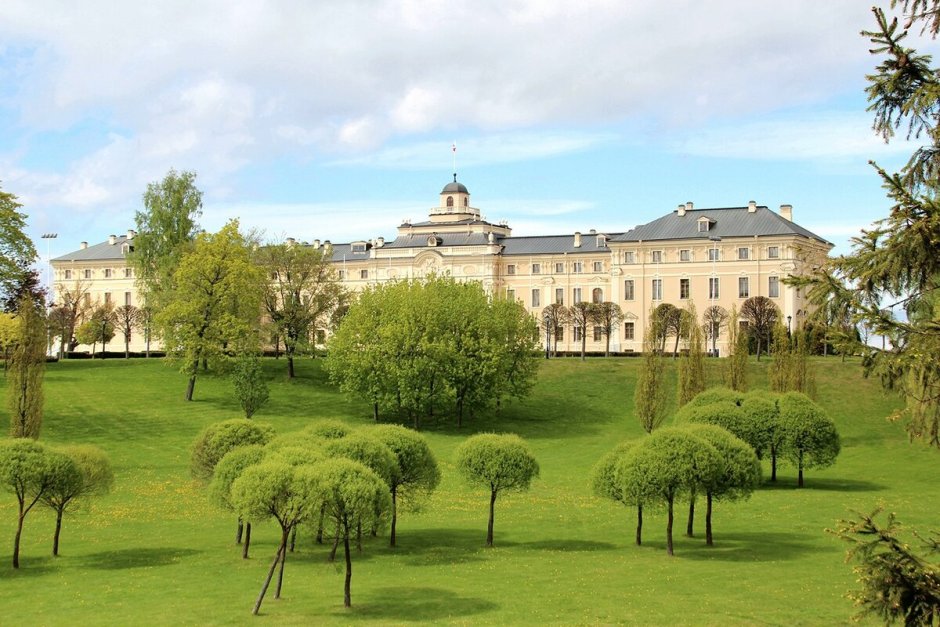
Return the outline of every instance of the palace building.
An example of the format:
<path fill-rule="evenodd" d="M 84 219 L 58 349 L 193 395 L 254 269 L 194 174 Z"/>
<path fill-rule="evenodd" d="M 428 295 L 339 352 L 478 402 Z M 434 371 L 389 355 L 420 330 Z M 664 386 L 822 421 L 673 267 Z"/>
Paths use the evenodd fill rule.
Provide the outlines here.
<path fill-rule="evenodd" d="M 689 202 L 655 220 L 622 232 L 599 233 L 594 230 L 558 235 L 513 237 L 507 223 L 493 224 L 482 218 L 480 210 L 470 204 L 470 191 L 455 178 L 440 191 L 438 205 L 430 209 L 427 221 L 401 223 L 393 240 L 381 237 L 338 244 L 318 240 L 308 243 L 289 238 L 288 243 L 316 247 L 330 254 L 341 282 L 351 293 L 377 283 L 446 273 L 460 280 L 479 281 L 490 294 L 517 299 L 537 318 L 547 305 L 610 301 L 621 306 L 625 316 L 618 333 L 611 335 L 611 351 L 620 353 L 641 352 L 649 310 L 664 301 L 682 307 L 693 301 L 699 314 L 714 304 L 729 311 L 754 295 L 771 298 L 795 329 L 806 319 L 808 304 L 800 290 L 782 282 L 786 277 L 803 273 L 824 262 L 833 244 L 793 222 L 793 207 L 782 204 L 777 212 L 751 201 L 746 206 L 700 209 Z M 138 304 L 134 272 L 126 257 L 133 250 L 134 230 L 91 246 L 83 242 L 77 251 L 52 259 L 55 293 L 81 285 L 89 303 Z M 603 351 L 606 341 L 599 330 L 568 327 L 558 334 L 559 351 L 579 352 L 582 332 L 587 334 L 587 351 Z M 727 354 L 727 332 L 723 331 L 717 345 L 720 354 Z M 132 350 L 142 349 L 142 335 L 132 342 Z"/>

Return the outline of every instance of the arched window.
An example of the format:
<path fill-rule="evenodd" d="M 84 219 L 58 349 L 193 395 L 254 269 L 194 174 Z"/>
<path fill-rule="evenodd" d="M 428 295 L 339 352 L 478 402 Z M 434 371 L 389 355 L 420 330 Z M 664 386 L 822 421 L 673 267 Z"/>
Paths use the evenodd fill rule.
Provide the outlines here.
<path fill-rule="evenodd" d="M 468 207 L 468 203 L 469 201 L 468 197 L 464 197 L 463 202 L 464 207 Z"/>
<path fill-rule="evenodd" d="M 599 303 L 603 302 L 603 292 L 601 288 L 594 288 L 592 292 L 592 303 Z"/>
<path fill-rule="evenodd" d="M 453 207 L 454 205 L 454 200 L 452 196 L 448 196 L 446 202 L 446 206 L 449 207 Z"/>

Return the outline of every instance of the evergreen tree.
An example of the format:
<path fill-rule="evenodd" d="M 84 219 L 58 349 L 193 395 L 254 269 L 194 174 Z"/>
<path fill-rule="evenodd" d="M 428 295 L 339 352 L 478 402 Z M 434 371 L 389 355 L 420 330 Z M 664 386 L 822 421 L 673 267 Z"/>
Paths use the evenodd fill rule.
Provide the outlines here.
<path fill-rule="evenodd" d="M 730 354 L 728 358 L 726 373 L 726 385 L 733 390 L 742 392 L 747 390 L 746 368 L 748 353 L 748 343 L 747 334 L 742 331 L 739 325 L 739 317 L 737 309 L 733 306 L 729 317 L 728 332 Z"/>
<path fill-rule="evenodd" d="M 689 345 L 687 353 L 683 354 L 678 363 L 679 393 L 679 407 L 683 406 L 706 388 L 705 373 L 704 339 L 702 329 L 694 322 L 697 318 L 694 303 L 690 303 L 688 308 L 686 318 L 691 322 L 688 326 L 689 336 Z"/>
<path fill-rule="evenodd" d="M 651 433 L 662 424 L 666 416 L 665 365 L 658 351 L 661 336 L 659 328 L 660 320 L 651 310 L 649 318 L 650 322 L 644 333 L 644 348 L 641 365 L 637 377 L 634 398 L 634 412 L 642 427 L 647 433 Z"/>
<path fill-rule="evenodd" d="M 11 423 L 10 434 L 16 438 L 38 438 L 42 424 L 44 397 L 42 392 L 45 367 L 46 327 L 43 305 L 27 298 L 21 301 L 17 317 L 19 325 L 16 345 L 12 353 L 11 362 L 7 376 L 7 399 Z"/>

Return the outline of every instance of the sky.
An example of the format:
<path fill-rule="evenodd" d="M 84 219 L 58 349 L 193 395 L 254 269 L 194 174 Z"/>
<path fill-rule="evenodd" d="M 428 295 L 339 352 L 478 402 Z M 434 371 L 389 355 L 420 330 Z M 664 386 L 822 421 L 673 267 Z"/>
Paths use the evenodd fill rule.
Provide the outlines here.
<path fill-rule="evenodd" d="M 869 4 L 855 0 L 724 1 L 516 0 L 173 1 L 150 2 L 5 0 L 0 5 L 0 187 L 18 196 L 41 257 L 58 256 L 132 228 L 148 183 L 161 180 L 171 168 L 194 171 L 205 197 L 201 226 L 214 231 L 232 218 L 274 240 L 292 236 L 303 241 L 391 238 L 403 219 L 424 220 L 455 168 L 471 192 L 471 202 L 491 222 L 507 221 L 516 235 L 625 231 L 692 201 L 696 207 L 793 204 L 794 220 L 835 244 L 835 253 L 849 252 L 848 240 L 891 208 L 869 159 L 892 171 L 901 167 L 915 146 L 901 137 L 888 144 L 873 134 L 864 89 L 877 60 L 860 31 L 875 27 Z M 934 53 L 936 44 L 911 33 L 910 45 Z"/>

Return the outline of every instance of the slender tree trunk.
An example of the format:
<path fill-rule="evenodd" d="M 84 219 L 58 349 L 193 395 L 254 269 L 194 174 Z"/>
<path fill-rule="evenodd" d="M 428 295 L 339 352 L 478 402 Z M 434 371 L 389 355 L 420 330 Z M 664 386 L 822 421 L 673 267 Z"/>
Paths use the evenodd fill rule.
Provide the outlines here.
<path fill-rule="evenodd" d="M 297 533 L 297 526 L 294 526 L 291 532 L 290 545 L 289 551 L 292 553 L 294 552 L 295 548 Z"/>
<path fill-rule="evenodd" d="M 391 492 L 392 502 L 392 513 L 390 535 L 390 546 L 395 548 L 396 544 L 397 509 L 397 488 L 392 488 Z"/>
<path fill-rule="evenodd" d="M 677 332 L 673 355 L 674 360 L 678 358 L 678 348 L 680 340 L 680 334 L 678 333 Z"/>
<path fill-rule="evenodd" d="M 278 578 L 275 594 L 275 599 L 280 599 L 282 587 L 284 571 L 284 567 L 286 562 L 287 548 L 288 538 L 290 531 L 289 529 L 282 530 L 281 551 L 281 557 Z"/>
<path fill-rule="evenodd" d="M 711 492 L 708 492 L 706 496 L 707 503 L 706 514 L 706 546 L 713 546 L 712 524 L 712 520 L 713 498 Z"/>
<path fill-rule="evenodd" d="M 352 567 L 349 540 L 348 526 L 344 535 L 344 548 L 346 565 L 346 569 L 344 589 L 344 607 L 351 607 L 351 589 Z"/>
<path fill-rule="evenodd" d="M 241 544 L 242 540 L 243 530 L 244 524 L 243 526 L 243 521 L 240 516 L 237 523 L 236 538 L 235 540 L 236 544 Z"/>
<path fill-rule="evenodd" d="M 667 554 L 671 556 L 674 555 L 673 540 L 674 505 L 674 497 L 670 496 L 667 501 L 668 505 L 667 530 Z"/>
<path fill-rule="evenodd" d="M 487 547 L 492 547 L 493 545 L 494 510 L 495 501 L 497 496 L 497 490 L 491 488 L 491 494 L 489 510 L 489 517 L 487 533 L 486 544 Z"/>
<path fill-rule="evenodd" d="M 59 544 L 61 528 L 62 524 L 63 510 L 59 507 L 56 512 L 56 522 L 54 534 L 53 549 L 53 556 L 57 557 L 59 554 Z"/>
<path fill-rule="evenodd" d="M 252 615 L 257 615 L 267 590 L 269 586 L 275 570 L 281 558 L 282 552 L 284 548 L 283 544 L 279 546 L 274 559 L 271 565 L 259 595 L 252 611 Z"/>
<path fill-rule="evenodd" d="M 328 560 L 330 563 L 334 562 L 336 553 L 340 539 L 340 531 L 338 527 L 336 533 L 333 544 Z M 348 536 L 347 538 L 347 545 L 348 543 Z"/>
<path fill-rule="evenodd" d="M 288 378 L 291 379 L 295 378 L 294 363 L 293 355 L 288 353 L 287 357 L 288 373 Z"/>
<path fill-rule="evenodd" d="M 643 515 L 643 508 L 642 504 L 638 504 L 637 509 L 636 540 L 635 541 L 637 546 L 642 546 L 642 537 Z"/>
<path fill-rule="evenodd" d="M 584 332 L 582 334 L 581 358 L 582 361 L 585 361 L 586 343 L 586 334 L 587 330 L 585 326 Z"/>
<path fill-rule="evenodd" d="M 610 349 L 610 331 L 608 328 L 608 332 L 606 335 L 605 357 L 609 357 Z"/>
<path fill-rule="evenodd" d="M 691 494 L 689 508 L 689 512 L 687 524 L 686 535 L 688 537 L 694 537 L 694 523 L 695 507 L 696 495 L 694 491 Z"/>
<path fill-rule="evenodd" d="M 325 506 L 321 506 L 317 531 L 316 538 L 316 544 L 323 544 L 323 535 L 325 512 Z"/>
<path fill-rule="evenodd" d="M 373 402 L 373 414 L 374 422 L 377 423 L 379 422 L 379 406 L 377 402 Z"/>
<path fill-rule="evenodd" d="M 196 373 L 198 369 L 199 363 L 198 357 L 193 364 L 193 369 L 191 374 L 189 378 L 188 385 L 186 393 L 185 400 L 192 401 L 195 383 L 196 381 Z"/>
<path fill-rule="evenodd" d="M 362 525 L 361 520 L 357 525 L 357 532 L 356 539 L 357 551 L 360 555 L 362 552 Z"/>
<path fill-rule="evenodd" d="M 772 445 L 771 450 L 771 475 L 770 482 L 776 482 L 777 478 L 777 464 L 776 447 Z"/>
<path fill-rule="evenodd" d="M 804 487 L 803 468 L 803 452 L 801 451 L 798 458 L 798 487 L 800 488 Z"/>
<path fill-rule="evenodd" d="M 245 526 L 245 531 L 243 548 L 242 553 L 242 559 L 249 559 L 249 552 L 251 537 L 251 523 L 246 521 Z"/>
<path fill-rule="evenodd" d="M 23 504 L 21 502 L 19 506 L 19 511 L 17 524 L 17 528 L 15 536 L 12 562 L 13 568 L 18 569 L 19 567 L 19 554 L 22 531 L 25 515 Z"/>
<path fill-rule="evenodd" d="M 129 359 L 129 339 L 125 338 L 125 359 Z"/>

